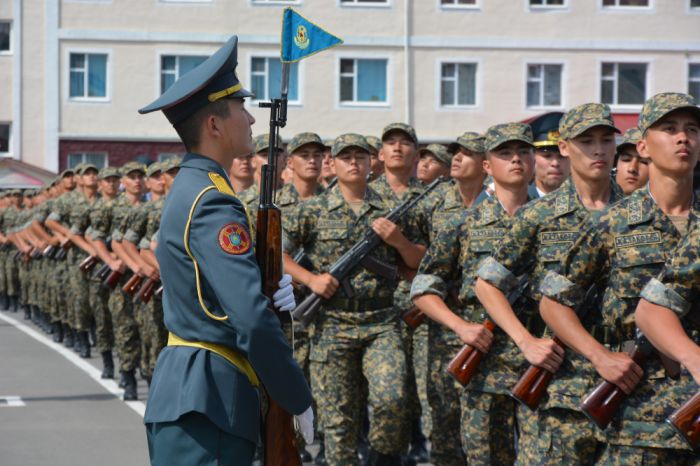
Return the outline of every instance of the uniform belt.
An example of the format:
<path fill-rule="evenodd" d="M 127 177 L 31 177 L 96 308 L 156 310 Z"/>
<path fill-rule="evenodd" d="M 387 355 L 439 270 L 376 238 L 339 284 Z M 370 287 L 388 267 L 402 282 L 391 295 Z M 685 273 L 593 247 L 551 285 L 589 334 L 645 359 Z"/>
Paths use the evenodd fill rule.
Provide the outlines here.
<path fill-rule="evenodd" d="M 385 297 L 363 298 L 346 298 L 334 297 L 327 301 L 324 306 L 330 309 L 336 309 L 346 311 L 358 312 L 361 311 L 370 311 L 384 309 L 393 306 L 393 297 L 389 296 Z"/>
<path fill-rule="evenodd" d="M 246 375 L 251 385 L 258 387 L 260 384 L 258 377 L 248 360 L 239 352 L 226 346 L 214 343 L 206 342 L 195 342 L 185 340 L 170 332 L 168 336 L 167 346 L 183 346 L 204 349 L 219 355 L 228 361 Z"/>

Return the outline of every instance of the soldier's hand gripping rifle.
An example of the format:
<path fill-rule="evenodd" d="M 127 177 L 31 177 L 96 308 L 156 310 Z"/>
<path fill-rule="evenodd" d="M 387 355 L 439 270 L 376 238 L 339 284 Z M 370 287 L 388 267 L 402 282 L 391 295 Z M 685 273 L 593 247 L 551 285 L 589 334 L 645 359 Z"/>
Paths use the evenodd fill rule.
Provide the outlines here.
<path fill-rule="evenodd" d="M 100 258 L 97 256 L 88 255 L 79 265 L 79 269 L 83 274 L 87 274 L 95 268 L 95 266 L 101 262 Z"/>
<path fill-rule="evenodd" d="M 510 395 L 514 398 L 528 407 L 532 410 L 536 410 L 539 405 L 554 374 L 543 368 L 531 364 L 511 390 Z M 588 311 L 596 305 L 598 294 L 598 289 L 595 284 L 590 286 L 581 304 L 576 313 L 580 321 L 585 316 Z M 552 338 L 556 344 L 563 348 L 565 344 L 556 336 Z"/>
<path fill-rule="evenodd" d="M 666 420 L 689 446 L 692 450 L 696 452 L 700 451 L 700 391 L 691 398 L 669 416 Z"/>
<path fill-rule="evenodd" d="M 391 279 L 395 279 L 397 275 L 396 267 L 390 267 L 371 257 L 370 253 L 384 241 L 371 229 L 369 229 L 362 237 L 331 266 L 328 272 L 341 284 L 346 297 L 351 298 L 354 294 L 349 279 L 352 272 L 360 265 L 381 276 Z M 303 300 L 292 312 L 292 316 L 306 327 L 314 319 L 320 308 L 323 298 L 313 292 Z M 422 192 L 407 199 L 389 213 L 386 218 L 396 224 L 419 202 L 436 187 L 444 179 L 440 177 L 434 181 Z"/>
<path fill-rule="evenodd" d="M 469 345 L 465 345 L 449 363 L 446 370 L 449 374 L 463 386 L 467 385 L 476 373 L 480 362 L 484 353 Z M 508 302 L 512 306 L 522 294 L 527 286 L 528 282 L 528 276 L 524 274 L 519 277 L 516 287 L 511 291 L 507 297 Z M 496 326 L 492 321 L 482 314 L 483 321 L 482 325 L 492 332 L 494 331 Z"/>

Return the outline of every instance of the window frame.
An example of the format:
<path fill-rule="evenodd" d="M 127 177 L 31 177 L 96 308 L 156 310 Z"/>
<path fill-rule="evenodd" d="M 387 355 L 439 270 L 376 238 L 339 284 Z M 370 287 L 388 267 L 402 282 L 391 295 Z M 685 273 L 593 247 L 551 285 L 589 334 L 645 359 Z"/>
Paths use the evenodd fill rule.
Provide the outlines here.
<path fill-rule="evenodd" d="M 568 62 L 564 60 L 549 59 L 545 60 L 533 59 L 526 59 L 523 63 L 523 75 L 524 79 L 523 86 L 523 109 L 526 111 L 534 111 L 538 112 L 545 111 L 562 111 L 567 108 L 567 101 L 566 97 L 568 88 L 567 89 L 568 76 L 567 72 L 568 66 Z M 556 106 L 549 105 L 533 106 L 528 106 L 528 87 L 529 77 L 528 68 L 532 65 L 560 65 L 561 69 L 560 80 L 561 78 L 560 89 L 560 105 Z M 543 101 L 543 94 L 541 97 Z"/>
<path fill-rule="evenodd" d="M 247 83 L 243 83 L 243 87 L 251 91 L 252 93 L 253 71 L 252 62 L 254 58 L 265 58 L 267 60 L 271 58 L 280 59 L 279 51 L 252 51 L 247 54 Z M 295 107 L 303 107 L 304 97 L 303 92 L 304 86 L 305 64 L 302 59 L 298 62 L 298 74 L 297 81 L 298 85 L 297 94 L 297 100 L 288 100 L 288 106 Z M 269 100 L 269 96 L 265 99 L 259 99 L 255 96 L 246 100 L 248 101 L 256 107 L 259 102 Z M 269 79 L 269 68 L 266 62 L 266 83 Z"/>
<path fill-rule="evenodd" d="M 340 53 L 335 55 L 335 84 L 335 109 L 350 109 L 354 108 L 371 109 L 390 109 L 392 106 L 392 98 L 394 89 L 393 84 L 393 61 L 392 56 L 386 54 L 360 53 Z M 386 60 L 386 102 L 361 102 L 355 101 L 349 102 L 340 100 L 341 88 L 341 59 L 364 60 Z"/>
<path fill-rule="evenodd" d="M 482 7 L 482 0 L 475 0 L 474 5 L 459 5 L 461 4 L 446 5 L 442 3 L 442 0 L 436 0 L 436 8 L 440 11 L 463 11 L 461 12 L 470 11 L 480 11 Z"/>
<path fill-rule="evenodd" d="M 482 62 L 481 58 L 476 58 L 460 57 L 458 58 L 450 57 L 436 59 L 435 78 L 435 103 L 436 111 L 442 112 L 469 111 L 480 110 L 482 105 Z M 472 105 L 442 105 L 441 98 L 442 92 L 442 68 L 444 64 L 472 64 L 476 65 L 475 82 L 475 103 Z"/>
<path fill-rule="evenodd" d="M 156 69 L 156 80 L 154 97 L 157 98 L 162 94 L 161 90 L 162 70 L 162 58 L 166 56 L 175 56 L 178 60 L 177 68 L 179 72 L 179 57 L 183 56 L 190 57 L 198 56 L 207 58 L 212 55 L 215 51 L 211 51 L 207 50 L 202 52 L 189 50 L 184 52 L 178 52 L 170 53 L 157 50 L 155 63 Z"/>
<path fill-rule="evenodd" d="M 600 13 L 620 13 L 624 14 L 633 13 L 655 13 L 655 0 L 648 0 L 649 4 L 646 6 L 621 6 L 617 4 L 613 6 L 603 6 L 603 0 L 597 0 L 598 2 L 597 8 Z M 614 1 L 618 2 L 621 0 L 616 0 Z"/>
<path fill-rule="evenodd" d="M 67 103 L 111 103 L 112 89 L 112 59 L 113 53 L 112 49 L 80 48 L 66 48 L 64 56 L 65 62 L 65 73 L 66 77 L 64 87 L 65 98 Z M 90 96 L 74 97 L 70 97 L 70 72 L 71 74 L 70 58 L 72 54 L 97 55 L 107 55 L 105 75 L 105 97 L 88 97 Z"/>
<path fill-rule="evenodd" d="M 394 0 L 384 0 L 384 3 L 365 3 L 360 0 L 352 0 L 352 3 L 343 2 L 342 0 L 336 0 L 338 8 L 364 9 L 364 8 L 371 9 L 388 9 L 393 8 Z"/>
<path fill-rule="evenodd" d="M 15 38 L 14 21 L 11 19 L 0 19 L 0 23 L 9 23 L 9 46 L 8 50 L 0 50 L 0 56 L 12 55 L 13 54 Z"/>
<path fill-rule="evenodd" d="M 690 95 L 690 85 L 691 81 L 690 74 L 690 70 L 691 66 L 696 66 L 700 67 L 700 58 L 696 59 L 691 59 L 686 61 L 686 93 Z M 696 96 L 696 103 L 700 103 L 700 95 Z M 700 78 L 696 78 L 693 82 L 698 82 L 700 85 Z"/>
<path fill-rule="evenodd" d="M 532 5 L 530 0 L 524 0 L 525 7 L 526 11 L 531 12 L 549 12 L 554 11 L 558 12 L 562 11 L 569 10 L 570 4 L 570 0 L 563 0 L 563 5 L 546 5 L 548 4 L 540 5 Z M 549 0 L 543 0 L 545 3 Z"/>
<path fill-rule="evenodd" d="M 0 151 L 0 158 L 13 158 L 13 125 L 11 121 L 0 120 L 0 125 L 8 125 L 8 151 Z"/>
<path fill-rule="evenodd" d="M 687 0 L 686 7 L 686 13 L 689 14 L 693 15 L 700 14 L 700 6 L 694 7 L 691 4 L 691 0 Z"/>
<path fill-rule="evenodd" d="M 623 64 L 646 64 L 645 85 L 645 95 L 642 103 L 636 104 L 607 104 L 613 112 L 622 113 L 636 113 L 640 112 L 644 102 L 653 95 L 651 91 L 654 88 L 652 79 L 653 75 L 652 71 L 654 60 L 649 57 L 598 57 L 597 62 L 597 101 L 602 103 L 602 68 L 604 63 Z M 617 86 L 614 87 L 614 95 L 617 96 Z M 616 74 L 616 85 L 618 80 L 619 69 Z"/>
<path fill-rule="evenodd" d="M 103 167 L 98 167 L 100 170 L 109 166 L 109 153 L 106 151 L 76 151 L 72 152 L 69 152 L 66 157 L 66 163 L 68 168 L 72 168 L 70 162 L 71 156 L 80 155 L 82 160 L 77 163 L 86 163 L 86 157 L 88 154 L 95 155 L 101 155 L 104 159 L 105 163 Z"/>

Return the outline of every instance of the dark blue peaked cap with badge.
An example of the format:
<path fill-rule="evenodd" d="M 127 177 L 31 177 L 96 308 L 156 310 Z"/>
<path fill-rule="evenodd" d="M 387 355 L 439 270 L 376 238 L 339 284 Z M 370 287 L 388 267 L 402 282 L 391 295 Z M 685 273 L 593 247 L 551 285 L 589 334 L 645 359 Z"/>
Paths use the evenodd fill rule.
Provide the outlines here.
<path fill-rule="evenodd" d="M 251 92 L 243 88 L 235 72 L 237 64 L 237 36 L 232 36 L 221 48 L 198 66 L 180 78 L 157 99 L 149 105 L 139 109 L 139 113 L 144 114 L 155 111 L 162 110 L 169 121 L 174 125 L 181 122 L 198 110 L 208 104 L 224 98 L 241 98 L 254 96 Z"/>
<path fill-rule="evenodd" d="M 558 142 L 560 138 L 559 131 L 559 123 L 564 113 L 560 112 L 548 112 L 529 122 L 533 133 L 533 145 L 537 148 L 554 148 L 558 147 Z"/>

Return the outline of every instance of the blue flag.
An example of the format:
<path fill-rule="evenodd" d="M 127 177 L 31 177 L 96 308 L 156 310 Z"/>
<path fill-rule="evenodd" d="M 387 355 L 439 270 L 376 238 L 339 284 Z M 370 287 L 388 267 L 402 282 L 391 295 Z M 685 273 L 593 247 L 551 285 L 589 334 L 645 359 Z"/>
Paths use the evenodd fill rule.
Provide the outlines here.
<path fill-rule="evenodd" d="M 291 8 L 286 8 L 283 15 L 283 22 L 281 46 L 281 61 L 284 63 L 293 63 L 319 52 L 343 43 L 342 39 L 330 33 L 308 20 Z"/>

